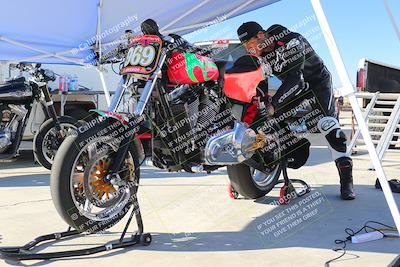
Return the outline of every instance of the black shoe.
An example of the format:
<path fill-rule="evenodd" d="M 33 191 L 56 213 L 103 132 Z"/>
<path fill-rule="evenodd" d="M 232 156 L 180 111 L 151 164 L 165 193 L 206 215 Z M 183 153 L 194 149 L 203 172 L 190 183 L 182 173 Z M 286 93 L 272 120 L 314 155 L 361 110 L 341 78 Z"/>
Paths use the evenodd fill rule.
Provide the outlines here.
<path fill-rule="evenodd" d="M 353 200 L 355 199 L 355 195 L 353 186 L 352 167 L 352 159 L 348 157 L 342 157 L 334 161 L 335 162 L 339 173 L 341 188 L 340 186 L 341 198 L 344 200 Z"/>
<path fill-rule="evenodd" d="M 400 193 L 400 180 L 394 179 L 392 179 L 388 181 L 390 187 L 392 192 L 396 193 Z M 379 179 L 376 179 L 375 188 L 378 189 L 382 189 L 380 184 Z"/>

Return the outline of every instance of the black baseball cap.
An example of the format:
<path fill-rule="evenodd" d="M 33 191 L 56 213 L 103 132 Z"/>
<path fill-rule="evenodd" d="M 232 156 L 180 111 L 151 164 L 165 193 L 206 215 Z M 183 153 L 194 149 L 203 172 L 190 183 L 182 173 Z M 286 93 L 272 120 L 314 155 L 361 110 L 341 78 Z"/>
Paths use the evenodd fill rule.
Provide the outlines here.
<path fill-rule="evenodd" d="M 239 38 L 242 43 L 249 41 L 249 40 L 257 35 L 259 31 L 264 31 L 264 30 L 261 25 L 256 22 L 252 21 L 244 23 L 238 28 L 237 33 Z"/>

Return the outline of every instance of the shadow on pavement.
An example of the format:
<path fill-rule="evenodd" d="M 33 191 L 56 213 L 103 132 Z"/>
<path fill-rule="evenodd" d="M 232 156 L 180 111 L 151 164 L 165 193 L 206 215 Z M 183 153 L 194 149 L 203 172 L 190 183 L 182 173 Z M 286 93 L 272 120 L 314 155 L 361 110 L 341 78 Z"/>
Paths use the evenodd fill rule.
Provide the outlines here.
<path fill-rule="evenodd" d="M 40 167 L 39 163 L 35 163 L 34 158 L 33 151 L 29 150 L 22 150 L 21 152 L 20 150 L 20 155 L 15 158 L 1 162 L 0 163 L 0 168 L 1 170 L 14 169 L 32 167 Z"/>
<path fill-rule="evenodd" d="M 226 175 L 225 167 L 218 170 L 214 171 L 210 174 L 208 174 L 205 172 L 198 173 L 176 172 L 168 172 L 164 170 L 155 168 L 143 167 L 142 167 L 140 171 L 141 171 L 141 175 L 140 179 L 149 179 L 170 178 L 188 178 L 195 179 L 201 177 L 206 177 L 211 175 L 215 175 L 219 176 L 222 175 Z"/>
<path fill-rule="evenodd" d="M 338 239 L 345 239 L 347 235 L 343 231 L 348 227 L 355 231 L 361 228 L 366 221 L 373 220 L 392 225 L 394 224 L 381 191 L 375 189 L 371 186 L 360 185 L 356 186 L 357 194 L 357 199 L 353 201 L 342 201 L 338 196 L 338 186 L 329 185 L 313 189 L 312 193 L 297 199 L 293 199 L 289 205 L 276 206 L 271 210 L 255 217 L 254 214 L 244 213 L 249 222 L 244 228 L 238 231 L 195 232 L 191 233 L 153 233 L 153 242 L 149 247 L 137 246 L 130 249 L 118 250 L 108 253 L 79 258 L 79 259 L 102 258 L 120 254 L 128 254 L 132 256 L 135 250 L 172 252 L 211 252 L 234 251 L 265 250 L 292 248 L 330 249 L 337 246 L 334 241 Z M 398 254 L 400 250 L 400 239 L 386 239 L 359 244 L 348 243 L 346 249 L 351 250 L 350 254 L 357 258 L 357 252 L 388 253 Z M 277 198 L 268 196 L 257 200 L 242 200 L 251 201 L 256 205 L 260 205 L 271 208 L 271 203 Z M 69 245 L 63 245 L 62 241 L 55 241 L 43 246 L 63 247 L 67 250 Z M 36 266 L 45 265 L 54 261 L 42 261 L 29 266 Z M 109 232 L 111 239 L 117 239 L 120 234 L 116 232 Z M 395 194 L 396 202 L 400 204 L 400 196 Z M 302 220 L 297 224 L 293 224 L 296 218 Z M 219 221 L 227 218 L 219 218 L 214 223 L 218 225 Z M 56 260 L 59 261 L 68 261 L 76 258 Z M 82 245 L 77 238 L 77 245 Z M 71 245 L 70 249 L 74 249 L 75 245 Z M 146 214 L 144 220 L 146 229 Z M 185 216 L 181 216 L 182 220 L 185 220 Z M 297 217 L 292 218 L 295 213 Z M 9 263 L 15 265 L 19 263 Z"/>
<path fill-rule="evenodd" d="M 30 174 L 28 175 L 24 175 L 12 176 L 5 178 L 0 178 L 0 187 L 32 187 L 49 186 L 50 184 L 50 178 L 49 174 Z"/>
<path fill-rule="evenodd" d="M 242 230 L 235 232 L 215 232 L 181 233 L 170 234 L 166 233 L 160 233 L 154 234 L 153 243 L 148 247 L 139 249 L 162 251 L 230 251 L 289 248 L 304 248 L 329 249 L 339 246 L 333 241 L 346 238 L 345 228 L 350 228 L 357 232 L 368 221 L 376 221 L 391 225 L 395 225 L 385 201 L 383 193 L 372 186 L 356 185 L 357 199 L 353 201 L 342 201 L 338 195 L 338 186 L 328 185 L 316 188 L 309 194 L 298 199 L 294 199 L 289 205 L 278 205 L 272 210 L 254 218 L 250 218 L 249 223 Z M 390 253 L 400 253 L 400 239 L 386 239 L 359 244 L 347 244 L 347 249 L 354 251 Z M 254 201 L 255 204 L 268 206 L 278 198 L 272 197 L 265 197 Z M 396 203 L 400 206 L 400 194 L 395 194 Z M 293 223 L 297 219 L 301 219 L 297 224 Z M 383 226 L 374 225 L 379 229 Z M 294 213 L 299 215 L 293 217 Z"/>
<path fill-rule="evenodd" d="M 23 169 L 17 173 L 14 172 L 9 174 L 9 176 L 0 178 L 0 187 L 25 187 L 50 186 L 50 178 L 49 171 L 43 168 L 43 172 L 38 173 L 26 172 L 25 176 Z M 164 178 L 185 179 L 189 178 L 192 179 L 196 179 L 208 176 L 210 175 L 206 173 L 198 173 L 194 174 L 182 172 L 166 172 L 168 171 L 152 168 L 145 167 L 141 169 L 141 179 L 157 179 Z M 218 170 L 212 173 L 212 175 L 223 176 L 221 175 L 226 175 L 226 171 L 224 169 Z M 8 169 L 31 167 L 36 165 L 28 166 L 19 166 L 22 164 L 18 162 L 18 167 L 9 167 Z M 168 186 L 177 186 L 177 184 L 165 185 Z M 8 172 L 6 170 L 1 174 L 5 174 Z"/>

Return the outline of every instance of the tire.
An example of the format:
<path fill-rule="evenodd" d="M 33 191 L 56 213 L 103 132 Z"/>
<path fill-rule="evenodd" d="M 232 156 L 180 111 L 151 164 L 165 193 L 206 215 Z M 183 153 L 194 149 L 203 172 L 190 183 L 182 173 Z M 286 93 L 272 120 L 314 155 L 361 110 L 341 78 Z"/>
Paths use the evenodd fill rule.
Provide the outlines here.
<path fill-rule="evenodd" d="M 281 171 L 281 166 L 277 165 L 276 169 L 272 172 L 272 176 L 269 180 L 270 182 L 264 185 L 257 184 L 253 178 L 252 168 L 245 164 L 242 163 L 237 165 L 227 166 L 227 170 L 230 181 L 234 189 L 241 195 L 246 198 L 252 199 L 256 199 L 264 196 L 272 190 L 276 184 L 279 178 Z"/>
<path fill-rule="evenodd" d="M 77 158 L 82 154 L 85 147 L 82 142 L 90 143 L 90 138 L 96 137 L 98 133 L 110 125 L 110 121 L 104 121 L 99 124 L 75 136 L 69 136 L 62 144 L 55 158 L 51 176 L 51 193 L 53 201 L 57 211 L 67 224 L 73 228 L 81 232 L 87 232 L 91 233 L 100 231 L 108 228 L 112 226 L 122 219 L 128 211 L 136 197 L 137 185 L 140 176 L 139 163 L 139 152 L 136 145 L 131 144 L 129 150 L 128 155 L 133 161 L 133 166 L 131 174 L 128 179 L 134 178 L 134 186 L 128 186 L 129 190 L 118 191 L 123 193 L 115 195 L 122 195 L 127 194 L 126 202 L 120 204 L 121 210 L 116 209 L 120 206 L 112 206 L 111 209 L 115 208 L 115 214 L 106 219 L 106 217 L 99 219 L 93 219 L 80 210 L 76 204 L 75 194 L 74 190 L 77 190 L 72 185 L 74 177 L 72 173 Z M 90 182 L 86 182 L 85 174 L 82 174 L 85 188 L 90 185 Z M 107 151 L 104 155 L 112 160 L 112 154 Z M 88 167 L 83 164 L 86 173 Z M 99 155 L 94 153 L 93 158 Z M 100 135 L 103 137 L 106 135 Z"/>
<path fill-rule="evenodd" d="M 46 136 L 52 129 L 55 129 L 56 124 L 54 120 L 50 118 L 42 124 L 38 132 L 34 137 L 33 142 L 33 150 L 35 158 L 42 166 L 49 170 L 51 169 L 54 160 L 46 153 L 51 151 L 45 151 L 45 145 L 44 143 Z M 58 117 L 61 127 L 66 126 L 77 129 L 81 125 L 77 119 L 67 116 Z M 57 151 L 63 141 L 58 139 L 56 143 L 52 149 Z M 55 155 L 53 155 L 53 159 L 54 158 Z"/>

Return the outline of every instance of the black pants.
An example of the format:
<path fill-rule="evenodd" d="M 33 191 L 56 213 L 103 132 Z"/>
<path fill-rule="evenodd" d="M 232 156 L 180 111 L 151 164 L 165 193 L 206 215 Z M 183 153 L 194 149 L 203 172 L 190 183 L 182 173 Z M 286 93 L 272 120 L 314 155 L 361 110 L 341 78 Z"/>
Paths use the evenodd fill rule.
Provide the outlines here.
<path fill-rule="evenodd" d="M 318 132 L 318 122 L 320 122 L 322 118 L 332 117 L 338 120 L 335 99 L 333 93 L 331 80 L 329 75 L 328 79 L 316 84 L 311 82 L 308 90 L 299 94 L 294 100 L 279 107 L 275 115 L 277 118 L 288 117 L 283 123 L 280 128 L 285 127 L 285 124 L 291 124 L 295 121 L 299 122 L 304 120 L 310 133 Z M 346 137 L 343 131 L 341 130 L 339 124 L 328 133 L 326 133 L 325 137 L 330 147 L 333 159 L 335 160 L 341 157 L 347 157 L 346 152 Z M 304 102 L 311 103 L 308 107 L 310 110 L 302 114 L 297 114 L 293 117 L 289 117 L 289 114 L 294 114 L 293 110 L 297 110 L 299 106 L 305 107 Z M 312 114 L 312 116 L 308 115 Z"/>
<path fill-rule="evenodd" d="M 336 109 L 336 102 L 333 93 L 332 83 L 330 77 L 319 83 L 309 83 L 309 89 L 306 91 L 299 94 L 294 100 L 289 103 L 285 103 L 281 106 L 277 107 L 276 110 L 275 116 L 278 117 L 283 114 L 287 113 L 294 109 L 298 107 L 308 100 L 313 100 L 308 102 L 312 104 L 308 109 L 314 110 L 318 109 L 324 117 L 333 117 L 337 119 L 337 115 L 338 113 Z"/>
<path fill-rule="evenodd" d="M 315 96 L 317 101 L 314 107 L 315 108 L 319 108 L 324 114 L 324 116 L 337 117 L 336 102 L 334 97 L 331 78 L 329 77 L 330 78 L 318 84 L 314 85 L 315 84 L 310 84 L 310 90 L 313 95 L 311 97 Z"/>

